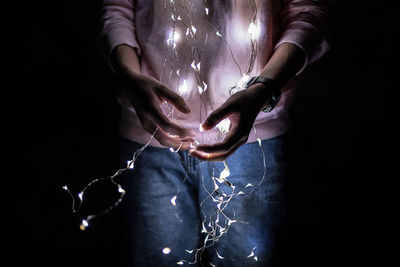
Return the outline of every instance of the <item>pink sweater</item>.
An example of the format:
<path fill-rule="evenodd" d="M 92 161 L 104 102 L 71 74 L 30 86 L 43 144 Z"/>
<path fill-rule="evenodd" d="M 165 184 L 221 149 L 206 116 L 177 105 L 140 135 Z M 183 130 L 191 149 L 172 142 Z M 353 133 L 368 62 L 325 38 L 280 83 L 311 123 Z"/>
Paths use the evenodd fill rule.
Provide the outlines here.
<path fill-rule="evenodd" d="M 256 131 L 252 130 L 248 142 L 275 137 L 290 129 L 290 121 L 287 114 L 288 108 L 293 99 L 299 76 L 306 66 L 321 57 L 329 49 L 325 39 L 328 16 L 327 8 L 323 0 L 168 0 L 104 0 L 104 11 L 101 21 L 103 26 L 102 35 L 105 41 L 106 53 L 110 53 L 118 44 L 126 44 L 136 49 L 139 56 L 142 73 L 154 77 L 182 96 L 193 111 L 189 114 L 183 114 L 175 110 L 170 117 L 184 126 L 197 131 L 196 139 L 201 143 L 215 143 L 218 135 L 218 130 L 199 132 L 199 126 L 211 112 L 225 102 L 229 95 L 229 87 L 242 84 L 247 78 L 259 74 L 276 48 L 284 42 L 290 42 L 300 47 L 306 53 L 306 61 L 301 71 L 283 87 L 281 100 L 271 113 L 260 112 L 254 124 Z M 143 144 L 150 140 L 151 135 L 143 129 L 134 110 L 125 97 L 118 97 L 122 112 L 120 126 L 120 132 L 124 137 Z M 150 145 L 161 146 L 156 140 L 152 139 Z"/>

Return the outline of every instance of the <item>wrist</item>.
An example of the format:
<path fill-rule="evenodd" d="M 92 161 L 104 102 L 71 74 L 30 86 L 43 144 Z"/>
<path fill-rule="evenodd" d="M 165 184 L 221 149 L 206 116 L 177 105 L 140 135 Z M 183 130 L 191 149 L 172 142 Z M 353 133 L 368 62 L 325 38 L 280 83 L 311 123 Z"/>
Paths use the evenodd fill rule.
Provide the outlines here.
<path fill-rule="evenodd" d="M 127 45 L 122 44 L 114 48 L 110 55 L 111 63 L 116 72 L 124 76 L 131 76 L 135 74 L 140 74 L 140 68 L 139 59 L 135 50 L 131 47 Z"/>
<path fill-rule="evenodd" d="M 263 105 L 259 108 L 265 112 L 270 112 L 276 106 L 280 99 L 281 95 L 280 88 L 275 82 L 275 81 L 269 78 L 260 76 L 255 76 L 250 79 L 244 88 L 246 89 L 250 88 L 251 90 L 255 90 L 257 96 Z"/>

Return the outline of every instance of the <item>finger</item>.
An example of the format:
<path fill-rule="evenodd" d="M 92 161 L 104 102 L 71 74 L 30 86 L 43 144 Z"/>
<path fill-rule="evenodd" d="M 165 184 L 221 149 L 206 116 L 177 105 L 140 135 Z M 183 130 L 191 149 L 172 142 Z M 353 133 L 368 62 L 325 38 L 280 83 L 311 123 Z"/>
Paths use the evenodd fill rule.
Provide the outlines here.
<path fill-rule="evenodd" d="M 226 118 L 233 112 L 232 107 L 229 103 L 226 102 L 220 107 L 212 112 L 205 121 L 202 125 L 202 128 L 205 130 L 209 130 L 213 128 L 221 121 Z"/>
<path fill-rule="evenodd" d="M 189 150 L 194 148 L 194 142 L 188 141 L 180 141 L 182 142 L 180 150 Z"/>
<path fill-rule="evenodd" d="M 249 136 L 243 133 L 244 132 L 237 130 L 240 128 L 236 125 L 227 135 L 224 140 L 223 142 L 215 144 L 209 145 L 200 145 L 196 147 L 196 150 L 208 153 L 225 153 L 235 148 L 239 145 L 239 146 L 247 141 L 248 137 Z"/>
<path fill-rule="evenodd" d="M 185 138 L 183 139 L 179 139 L 180 143 L 179 148 L 179 150 L 188 150 L 194 148 L 195 140 L 194 138 Z"/>
<path fill-rule="evenodd" d="M 234 146 L 228 151 L 223 152 L 211 153 L 200 151 L 195 149 L 191 149 L 190 151 L 190 155 L 194 157 L 196 157 L 201 160 L 208 161 L 223 161 L 225 160 L 237 150 L 244 142 L 243 143 L 239 143 Z"/>
<path fill-rule="evenodd" d="M 198 158 L 202 160 L 211 161 L 220 161 L 224 160 L 232 154 L 242 145 L 247 142 L 248 136 L 243 136 L 239 138 L 240 134 L 237 132 L 227 137 L 224 142 L 216 144 L 210 145 L 200 145 L 195 148 L 190 150 L 191 155 Z"/>
<path fill-rule="evenodd" d="M 180 141 L 178 137 L 170 135 L 167 133 L 162 129 L 156 125 L 153 121 L 142 116 L 139 117 L 143 128 L 152 135 L 154 135 L 154 138 L 163 146 L 168 147 L 172 147 L 176 149 L 181 146 L 182 142 Z"/>
<path fill-rule="evenodd" d="M 179 95 L 176 93 L 172 91 L 167 88 L 163 88 L 160 90 L 161 96 L 162 98 L 168 102 L 173 105 L 181 112 L 186 114 L 191 112 L 191 110 L 188 106 L 184 99 Z"/>
<path fill-rule="evenodd" d="M 154 112 L 150 115 L 153 121 L 159 126 L 166 132 L 173 135 L 176 135 L 182 138 L 189 137 L 194 137 L 195 133 L 192 131 L 177 124 L 173 122 L 162 112 L 161 108 L 156 106 L 155 108 L 155 112 Z"/>

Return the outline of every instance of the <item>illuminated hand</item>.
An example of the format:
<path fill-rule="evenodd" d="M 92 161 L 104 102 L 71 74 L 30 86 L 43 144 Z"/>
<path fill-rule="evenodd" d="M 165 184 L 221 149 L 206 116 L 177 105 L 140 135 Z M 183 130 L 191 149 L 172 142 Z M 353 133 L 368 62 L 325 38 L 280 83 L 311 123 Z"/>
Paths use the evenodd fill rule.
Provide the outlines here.
<path fill-rule="evenodd" d="M 204 130 L 209 130 L 213 128 L 221 121 L 226 118 L 230 119 L 232 127 L 226 136 L 223 142 L 211 145 L 199 145 L 194 149 L 190 150 L 191 155 L 202 160 L 217 161 L 222 161 L 224 160 L 243 144 L 247 142 L 248 137 L 256 118 L 259 113 L 268 103 L 270 96 L 269 90 L 262 84 L 257 83 L 247 89 L 238 92 L 234 94 L 221 106 L 210 114 L 202 126 Z"/>
<path fill-rule="evenodd" d="M 130 75 L 124 79 L 123 93 L 129 100 L 135 110 L 144 129 L 151 134 L 155 133 L 155 137 L 161 145 L 168 147 L 172 147 L 175 149 L 185 150 L 189 149 L 192 142 L 194 142 L 194 138 L 195 134 L 191 131 L 171 121 L 162 111 L 160 106 L 166 101 L 174 106 L 179 111 L 186 114 L 191 112 L 190 108 L 188 107 L 183 98 L 165 86 L 155 79 L 141 74 L 136 74 L 134 75 Z"/>

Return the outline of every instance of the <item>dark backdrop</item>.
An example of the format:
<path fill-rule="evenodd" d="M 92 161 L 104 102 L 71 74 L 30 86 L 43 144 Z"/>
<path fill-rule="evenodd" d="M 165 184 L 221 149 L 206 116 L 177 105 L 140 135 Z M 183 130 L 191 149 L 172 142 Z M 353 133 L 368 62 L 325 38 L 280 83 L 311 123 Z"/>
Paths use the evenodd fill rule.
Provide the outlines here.
<path fill-rule="evenodd" d="M 119 210 L 97 220 L 84 232 L 79 230 L 80 219 L 90 211 L 115 200 L 114 192 L 107 184 L 90 193 L 91 199 L 78 216 L 71 212 L 71 198 L 60 188 L 66 184 L 76 192 L 93 179 L 110 175 L 117 170 L 117 134 L 118 106 L 115 101 L 112 86 L 114 78 L 102 61 L 95 47 L 100 11 L 100 1 L 31 1 L 23 7 L 23 62 L 16 81 L 17 104 L 13 109 L 18 115 L 13 122 L 18 144 L 22 145 L 18 152 L 18 168 L 10 182 L 19 190 L 17 196 L 13 198 L 14 207 L 13 255 L 15 261 L 53 265 L 65 263 L 73 266 L 118 265 L 121 246 L 118 228 Z M 380 245 L 375 241 L 379 234 L 377 225 L 382 212 L 376 199 L 381 191 L 380 180 L 386 176 L 381 165 L 383 157 L 381 149 L 384 130 L 384 94 L 389 84 L 387 80 L 388 71 L 384 68 L 392 54 L 395 43 L 389 38 L 396 33 L 388 27 L 394 22 L 399 10 L 389 6 L 371 4 L 366 1 L 344 1 L 333 1 L 335 26 L 331 51 L 318 62 L 310 66 L 306 72 L 306 87 L 300 90 L 291 111 L 295 127 L 293 133 L 296 148 L 294 154 L 298 177 L 291 187 L 293 212 L 291 219 L 290 251 L 292 263 L 313 266 L 337 266 L 343 263 L 358 265 L 361 261 L 372 262 Z"/>

